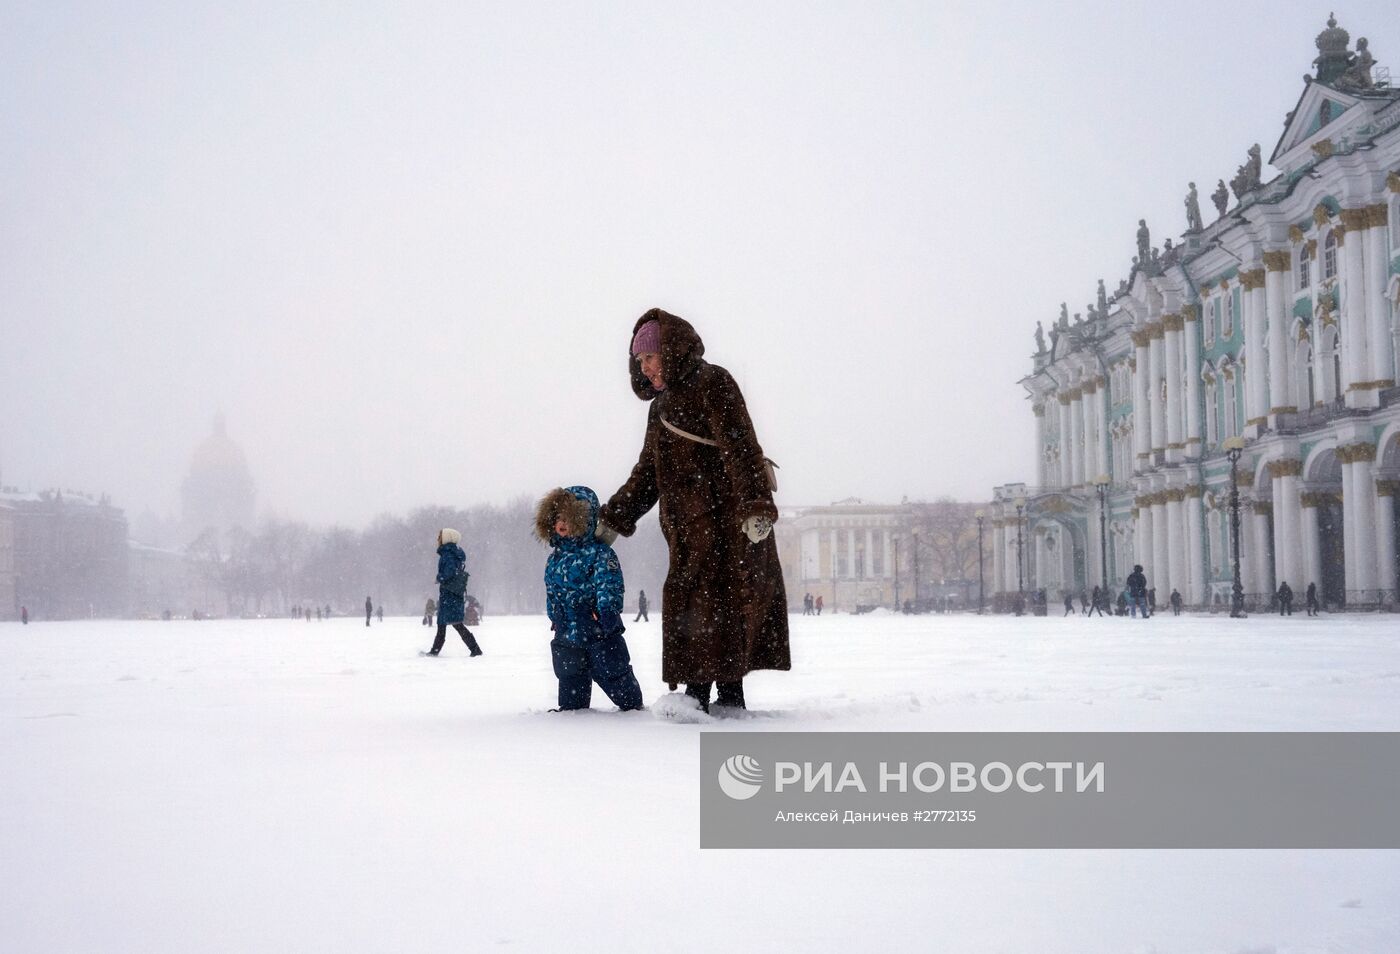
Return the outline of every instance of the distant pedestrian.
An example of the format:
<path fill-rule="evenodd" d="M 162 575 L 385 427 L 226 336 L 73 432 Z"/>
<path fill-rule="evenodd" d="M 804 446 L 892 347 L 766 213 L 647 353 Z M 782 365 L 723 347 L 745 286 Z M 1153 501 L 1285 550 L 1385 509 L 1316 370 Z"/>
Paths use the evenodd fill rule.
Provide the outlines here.
<path fill-rule="evenodd" d="M 1174 616 L 1179 616 L 1182 606 L 1182 597 L 1178 590 L 1174 587 L 1169 597 L 1169 602 Z"/>
<path fill-rule="evenodd" d="M 430 598 L 426 601 L 422 623 L 424 626 L 432 626 L 437 609 L 435 601 Z"/>
<path fill-rule="evenodd" d="M 26 606 L 21 606 L 21 619 L 22 625 L 27 625 L 29 621 L 29 614 Z"/>
<path fill-rule="evenodd" d="M 1307 616 L 1318 616 L 1320 608 L 1317 594 L 1317 590 L 1315 582 L 1310 582 L 1307 587 L 1305 594 Z"/>
<path fill-rule="evenodd" d="M 325 619 L 329 620 L 332 616 L 330 603 L 325 606 Z"/>
<path fill-rule="evenodd" d="M 1125 617 L 1128 616 L 1128 597 L 1126 589 L 1118 593 L 1116 615 Z"/>
<path fill-rule="evenodd" d="M 302 614 L 302 618 L 309 623 L 311 619 L 311 613 L 309 609 L 303 608 L 301 612 Z"/>
<path fill-rule="evenodd" d="M 384 612 L 382 604 L 376 607 L 376 613 L 378 622 L 383 623 Z"/>
<path fill-rule="evenodd" d="M 322 609 L 318 606 L 316 609 L 316 615 L 317 621 L 322 621 L 323 619 Z"/>
<path fill-rule="evenodd" d="M 1075 612 L 1073 595 L 1069 592 L 1065 592 L 1063 600 L 1065 611 L 1063 615 L 1066 616 L 1070 615 Z"/>
<path fill-rule="evenodd" d="M 439 594 L 437 604 L 437 631 L 431 650 L 421 653 L 427 656 L 438 656 L 444 645 L 447 627 L 451 625 L 462 639 L 472 657 L 481 656 L 482 652 L 473 635 L 464 624 L 466 587 L 469 576 L 465 568 L 466 555 L 459 545 L 460 533 L 454 529 L 444 527 L 439 533 L 437 539 L 438 568 L 436 578 L 439 585 Z"/>
<path fill-rule="evenodd" d="M 649 622 L 649 617 L 647 616 L 648 606 L 648 600 L 644 590 L 640 590 L 638 602 L 639 610 L 637 617 L 633 618 L 635 623 L 639 620 Z"/>
<path fill-rule="evenodd" d="M 1157 612 L 1158 606 L 1155 587 L 1153 587 L 1148 590 L 1147 596 L 1149 609 L 1154 614 Z"/>
<path fill-rule="evenodd" d="M 814 605 L 817 617 L 822 614 L 823 606 L 823 596 L 819 594 L 815 596 Z"/>
<path fill-rule="evenodd" d="M 372 600 L 368 595 L 365 602 L 365 613 L 366 611 L 365 623 L 366 627 L 370 627 L 373 610 L 373 605 Z"/>
<path fill-rule="evenodd" d="M 1127 590 L 1131 606 L 1131 614 L 1133 618 L 1137 617 L 1140 608 L 1143 620 L 1150 617 L 1147 581 L 1141 565 L 1134 565 L 1133 571 L 1127 578 Z"/>
<path fill-rule="evenodd" d="M 1089 597 L 1087 592 L 1082 587 L 1078 598 L 1079 599 L 1083 615 L 1089 615 L 1090 609 Z"/>
<path fill-rule="evenodd" d="M 1104 592 L 1098 585 L 1094 585 L 1091 595 L 1091 603 L 1088 615 L 1092 616 L 1096 610 L 1102 618 L 1104 615 L 1104 603 L 1106 602 Z"/>
<path fill-rule="evenodd" d="M 1279 615 L 1282 616 L 1286 615 L 1291 617 L 1292 613 L 1293 593 L 1287 582 L 1285 581 L 1280 583 L 1277 593 L 1279 605 Z"/>

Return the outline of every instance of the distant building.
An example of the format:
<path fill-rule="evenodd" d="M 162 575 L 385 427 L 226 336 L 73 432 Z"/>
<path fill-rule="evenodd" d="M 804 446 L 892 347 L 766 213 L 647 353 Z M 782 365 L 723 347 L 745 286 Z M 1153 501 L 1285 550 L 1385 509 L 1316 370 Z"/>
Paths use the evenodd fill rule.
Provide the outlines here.
<path fill-rule="evenodd" d="M 1186 197 L 1187 229 L 1177 246 L 1152 247 L 1146 223 L 1140 225 L 1133 268 L 1110 300 L 1099 284 L 1098 305 L 1072 324 L 1064 305 L 1048 336 L 1038 328 L 1032 372 L 1023 380 L 1037 424 L 1033 482 L 996 487 L 993 514 L 995 590 L 1010 607 L 1019 589 L 1077 592 L 1105 580 L 1117 592 L 1134 564 L 1142 564 L 1160 602 L 1174 589 L 1195 606 L 1229 604 L 1237 557 L 1248 604 L 1267 604 L 1283 581 L 1300 594 L 1312 583 L 1329 606 L 1395 606 L 1400 585 L 1400 517 L 1393 501 L 1400 492 L 1400 391 L 1395 384 L 1400 335 L 1400 96 L 1360 39 L 1352 52 L 1348 33 L 1331 21 L 1315 40 L 1319 54 L 1268 161 L 1281 173 L 1267 182 L 1261 180 L 1262 153 L 1256 144 L 1226 190 L 1223 178 L 1212 195 L 1219 213 L 1206 225 L 1194 187 Z M 1237 467 L 1241 522 L 1237 554 L 1231 536 L 1231 467 L 1223 444 L 1233 438 L 1245 443 Z"/>
<path fill-rule="evenodd" d="M 128 598 L 127 526 L 124 513 L 106 500 L 57 491 L 33 493 L 0 492 L 0 618 L 17 619 L 21 605 L 28 609 L 32 619 L 58 619 L 119 616 L 126 614 Z"/>
<path fill-rule="evenodd" d="M 851 612 L 860 609 L 902 607 L 905 601 L 927 605 L 940 601 L 957 609 L 977 603 L 977 562 L 975 505 L 948 501 L 930 503 L 873 504 L 851 498 L 825 506 L 784 508 L 775 527 L 790 608 L 800 611 L 804 594 L 823 597 L 825 611 Z"/>
<path fill-rule="evenodd" d="M 227 436 L 225 417 L 220 413 L 215 419 L 212 432 L 193 453 L 188 473 L 182 484 L 182 543 L 189 544 L 211 527 L 221 536 L 236 527 L 252 532 L 255 525 L 256 488 L 241 447 Z"/>
<path fill-rule="evenodd" d="M 129 545 L 130 613 L 136 617 L 157 618 L 167 611 L 176 616 L 185 616 L 195 609 L 207 610 L 209 599 L 204 587 L 195 577 L 183 552 L 144 545 L 132 540 Z"/>

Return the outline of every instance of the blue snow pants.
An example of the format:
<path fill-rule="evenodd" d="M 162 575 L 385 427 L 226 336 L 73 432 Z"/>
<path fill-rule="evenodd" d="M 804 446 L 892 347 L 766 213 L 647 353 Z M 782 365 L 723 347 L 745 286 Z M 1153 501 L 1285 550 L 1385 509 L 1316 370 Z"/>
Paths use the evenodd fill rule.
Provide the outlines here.
<path fill-rule="evenodd" d="M 642 693 L 632 668 L 628 649 L 622 635 L 596 637 L 581 645 L 554 638 L 551 642 L 553 665 L 558 682 L 558 707 L 562 710 L 582 709 L 590 707 L 592 683 L 596 682 L 613 703 L 624 711 L 642 708 Z"/>

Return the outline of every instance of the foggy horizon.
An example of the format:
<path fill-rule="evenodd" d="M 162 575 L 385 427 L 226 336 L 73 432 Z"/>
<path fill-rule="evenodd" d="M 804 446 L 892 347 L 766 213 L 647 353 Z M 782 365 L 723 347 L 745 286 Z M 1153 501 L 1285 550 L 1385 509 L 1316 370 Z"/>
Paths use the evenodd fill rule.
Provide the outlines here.
<path fill-rule="evenodd" d="M 107 493 L 133 523 L 145 512 L 176 519 L 191 457 L 221 412 L 257 486 L 257 514 L 353 527 L 423 506 L 497 504 L 582 482 L 606 499 L 627 477 L 640 449 L 647 407 L 630 392 L 624 361 L 633 320 L 654 305 L 686 318 L 741 386 L 765 453 L 780 464 L 778 506 L 913 499 L 987 500 L 994 484 L 1034 480 L 1033 418 L 1019 380 L 1029 372 L 1035 322 L 1084 311 L 1102 277 L 1110 293 L 1128 273 L 1138 218 L 1147 218 L 1154 246 L 1185 231 L 1182 199 L 1191 180 L 1205 199 L 1259 141 L 1266 158 L 1298 97 L 1331 6 L 1188 3 L 1160 12 L 1096 3 L 1042 10 L 993 5 L 665 9 L 613 4 L 594 10 L 416 4 L 353 9 L 148 3 L 134 8 L 0 6 L 0 101 L 9 120 L 0 197 L 1 485 Z M 1400 66 L 1400 33 L 1389 5 L 1369 1 L 1335 9 L 1340 26 L 1368 40 L 1380 66 Z"/>

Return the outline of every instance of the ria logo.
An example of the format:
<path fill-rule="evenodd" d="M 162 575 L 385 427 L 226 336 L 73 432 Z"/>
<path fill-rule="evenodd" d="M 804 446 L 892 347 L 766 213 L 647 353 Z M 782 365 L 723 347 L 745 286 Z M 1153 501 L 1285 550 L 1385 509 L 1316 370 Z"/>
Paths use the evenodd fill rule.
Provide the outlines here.
<path fill-rule="evenodd" d="M 718 781 L 721 789 L 729 798 L 737 800 L 746 800 L 759 792 L 763 781 L 763 771 L 759 762 L 747 755 L 737 755 L 729 758 L 721 766 L 718 773 Z"/>

